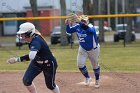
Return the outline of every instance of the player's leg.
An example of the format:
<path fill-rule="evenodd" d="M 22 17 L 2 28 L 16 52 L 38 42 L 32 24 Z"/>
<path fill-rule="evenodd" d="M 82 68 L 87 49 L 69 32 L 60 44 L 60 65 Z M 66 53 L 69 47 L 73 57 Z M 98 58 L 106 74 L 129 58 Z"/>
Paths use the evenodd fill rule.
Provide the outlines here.
<path fill-rule="evenodd" d="M 98 47 L 98 48 L 94 50 L 94 49 L 90 51 L 88 51 L 88 56 L 90 60 L 93 67 L 93 69 L 95 77 L 95 84 L 98 88 L 99 86 L 100 72 L 100 67 L 98 62 L 100 50 L 100 47 Z"/>
<path fill-rule="evenodd" d="M 53 93 L 60 93 L 59 87 L 55 84 L 55 77 L 57 66 L 57 65 L 56 61 L 49 61 L 48 63 L 44 64 L 43 73 L 44 73 L 45 81 L 46 85 L 48 89 L 52 90 Z"/>
<path fill-rule="evenodd" d="M 59 87 L 56 85 L 55 89 L 52 90 L 53 93 L 60 93 Z"/>
<path fill-rule="evenodd" d="M 86 66 L 87 53 L 83 48 L 79 47 L 77 58 L 77 65 L 79 69 L 86 79 L 85 82 L 87 86 L 89 84 L 91 80 Z"/>
<path fill-rule="evenodd" d="M 33 82 L 32 83 L 30 86 L 26 86 L 26 87 L 30 93 L 37 93 L 36 87 L 35 86 Z"/>
<path fill-rule="evenodd" d="M 41 72 L 41 69 L 36 66 L 34 62 L 31 62 L 25 73 L 23 78 L 23 82 L 26 87 L 30 93 L 37 93 L 36 87 L 35 86 L 33 82 L 32 82 L 35 77 Z"/>

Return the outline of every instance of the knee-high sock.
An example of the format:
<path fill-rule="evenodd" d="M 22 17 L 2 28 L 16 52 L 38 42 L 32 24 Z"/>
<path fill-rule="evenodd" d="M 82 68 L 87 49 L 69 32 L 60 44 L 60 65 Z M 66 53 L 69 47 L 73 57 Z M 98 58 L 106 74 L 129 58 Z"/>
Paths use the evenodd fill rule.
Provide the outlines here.
<path fill-rule="evenodd" d="M 97 80 L 99 80 L 100 76 L 100 66 L 96 69 L 92 69 L 94 70 L 95 78 Z"/>
<path fill-rule="evenodd" d="M 59 87 L 56 85 L 55 89 L 51 90 L 54 92 L 52 93 L 60 93 Z"/>
<path fill-rule="evenodd" d="M 32 85 L 28 86 L 26 86 L 29 92 L 32 93 L 37 93 L 36 87 L 35 86 L 33 82 Z"/>
<path fill-rule="evenodd" d="M 88 73 L 87 67 L 85 66 L 81 68 L 79 68 L 79 69 L 84 76 L 86 78 L 90 78 L 89 74 Z"/>

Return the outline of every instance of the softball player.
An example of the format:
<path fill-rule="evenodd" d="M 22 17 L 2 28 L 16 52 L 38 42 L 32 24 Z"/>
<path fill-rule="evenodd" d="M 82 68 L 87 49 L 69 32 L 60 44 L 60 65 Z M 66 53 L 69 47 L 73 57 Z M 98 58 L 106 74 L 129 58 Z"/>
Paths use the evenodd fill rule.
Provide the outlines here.
<path fill-rule="evenodd" d="M 87 56 L 91 62 L 95 76 L 95 87 L 99 87 L 99 81 L 100 71 L 100 67 L 98 63 L 98 59 L 100 51 L 100 49 L 97 37 L 96 32 L 93 26 L 94 25 L 89 24 L 88 16 L 84 15 L 81 15 L 79 19 L 76 14 L 73 15 L 69 17 L 70 18 L 65 20 L 67 34 L 68 33 L 72 33 L 76 32 L 77 34 L 77 35 L 79 42 L 80 46 L 79 47 L 77 58 L 77 64 L 79 69 L 86 79 L 85 81 L 85 85 L 89 85 L 91 81 L 91 79 L 88 73 L 88 71 L 86 66 L 86 62 Z M 72 22 L 74 22 L 79 23 L 73 26 L 71 28 L 70 25 L 68 25 Z"/>
<path fill-rule="evenodd" d="M 55 77 L 57 66 L 57 62 L 55 58 L 52 54 L 47 44 L 39 32 L 35 32 L 37 31 L 32 23 L 27 22 L 22 24 L 21 23 L 19 31 L 16 33 L 21 36 L 19 37 L 28 42 L 29 42 L 29 47 L 30 51 L 28 55 L 23 56 L 19 57 L 14 57 L 7 60 L 8 63 L 12 64 L 18 62 L 28 61 L 31 60 L 31 61 L 24 75 L 23 80 L 24 85 L 26 86 L 30 93 L 37 93 L 36 88 L 33 82 L 34 78 L 43 71 L 44 76 L 45 78 L 45 82 L 48 89 L 52 90 L 53 93 L 60 93 L 59 88 L 55 83 Z"/>

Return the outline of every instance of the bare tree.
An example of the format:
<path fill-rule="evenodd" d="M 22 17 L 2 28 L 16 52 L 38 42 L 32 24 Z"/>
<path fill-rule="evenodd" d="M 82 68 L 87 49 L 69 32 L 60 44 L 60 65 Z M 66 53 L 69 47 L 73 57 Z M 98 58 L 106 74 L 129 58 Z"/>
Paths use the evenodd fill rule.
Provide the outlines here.
<path fill-rule="evenodd" d="M 132 27 L 132 19 L 134 18 L 131 17 L 129 17 L 125 20 L 128 22 L 126 22 L 128 26 L 127 25 L 127 29 L 125 37 L 125 41 L 127 42 L 131 42 L 131 38 L 132 36 L 131 35 L 133 34 L 131 34 L 133 30 Z M 134 3 L 133 5 L 133 0 L 126 0 L 126 13 L 128 13 L 128 14 L 133 12 L 133 7 Z"/>
<path fill-rule="evenodd" d="M 101 18 L 99 20 L 99 32 L 100 30 L 99 36 L 99 40 L 100 42 L 104 42 L 104 29 L 103 28 L 104 24 L 104 20 L 105 19 Z M 98 14 L 101 14 L 99 15 L 104 14 L 105 10 L 104 12 L 105 6 L 105 0 L 99 0 L 98 3 L 99 9 L 98 13 L 99 12 Z"/>
<path fill-rule="evenodd" d="M 98 14 L 98 0 L 93 0 L 93 9 L 92 7 L 93 11 L 93 14 L 96 15 Z"/>
<path fill-rule="evenodd" d="M 91 0 L 83 0 L 83 14 L 88 15 L 93 15 L 94 13 L 94 9 L 95 11 L 93 3 Z M 92 24 L 94 24 L 94 19 L 89 19 Z M 93 0 L 93 1 L 94 1 L 95 0 Z"/>
<path fill-rule="evenodd" d="M 110 0 L 110 14 L 115 14 L 115 6 L 114 8 L 115 4 L 115 0 Z M 116 27 L 115 20 L 115 18 L 111 18 L 110 21 L 111 19 L 110 24 L 114 31 Z"/>
<path fill-rule="evenodd" d="M 103 14 L 104 14 L 105 10 L 104 12 L 105 8 L 105 0 L 100 1 L 102 0 L 91 0 L 93 1 L 89 0 L 83 0 L 83 13 L 87 15 Z M 104 24 L 103 23 L 104 19 L 99 19 L 99 29 L 100 33 L 99 36 L 99 40 L 100 42 L 104 42 L 104 31 L 103 26 Z M 90 19 L 90 21 L 93 25 L 94 23 L 94 19 Z"/>
<path fill-rule="evenodd" d="M 2 21 L 0 21 L 0 36 L 2 36 L 2 30 L 3 32 L 2 25 Z M 2 14 L 0 12 L 0 18 L 2 18 Z"/>
<path fill-rule="evenodd" d="M 66 29 L 64 21 L 64 19 L 61 19 L 61 45 L 67 45 L 68 43 L 66 33 Z M 65 0 L 60 0 L 61 12 L 61 16 L 66 16 L 66 5 Z"/>
<path fill-rule="evenodd" d="M 30 0 L 30 3 L 32 11 L 33 17 L 38 17 L 37 2 L 37 0 Z M 38 22 L 38 20 L 34 20 L 34 23 L 37 29 L 40 30 L 39 20 Z"/>

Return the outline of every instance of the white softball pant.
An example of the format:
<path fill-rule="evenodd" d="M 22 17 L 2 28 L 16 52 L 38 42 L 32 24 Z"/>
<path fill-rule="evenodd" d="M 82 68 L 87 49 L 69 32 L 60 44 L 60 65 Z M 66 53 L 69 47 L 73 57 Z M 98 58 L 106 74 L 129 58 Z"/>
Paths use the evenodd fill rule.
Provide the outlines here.
<path fill-rule="evenodd" d="M 86 64 L 86 60 L 88 57 L 92 65 L 93 69 L 97 69 L 99 66 L 98 62 L 100 51 L 100 46 L 98 45 L 99 46 L 95 49 L 93 49 L 89 51 L 87 51 L 80 46 L 79 47 L 77 58 L 77 66 L 80 68 L 84 67 Z"/>

